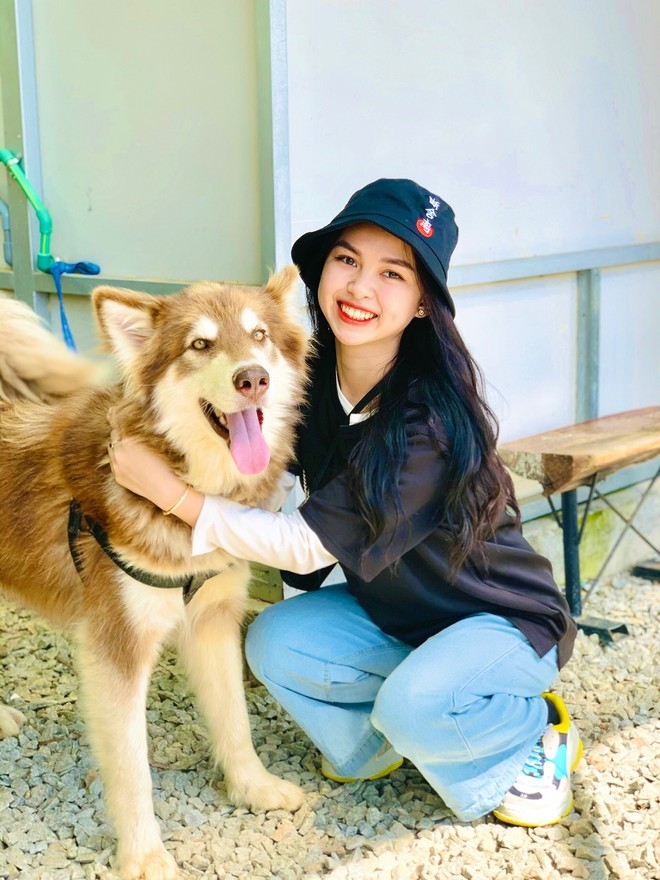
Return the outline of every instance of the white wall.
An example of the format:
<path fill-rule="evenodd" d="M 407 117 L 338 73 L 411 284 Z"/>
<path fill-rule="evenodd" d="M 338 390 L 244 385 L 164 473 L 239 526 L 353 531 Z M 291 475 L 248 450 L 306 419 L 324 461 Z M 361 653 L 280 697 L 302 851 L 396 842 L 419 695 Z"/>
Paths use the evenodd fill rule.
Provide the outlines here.
<path fill-rule="evenodd" d="M 331 219 L 357 187 L 379 176 L 410 176 L 447 199 L 455 209 L 461 233 L 453 264 L 460 265 L 654 241 L 660 240 L 660 57 L 657 52 L 660 6 L 655 0 L 541 0 L 408 0 L 404 3 L 381 0 L 287 0 L 287 16 L 292 238 Z M 575 276 L 455 290 L 459 324 L 471 349 L 486 370 L 505 439 L 558 426 L 575 418 Z M 634 322 L 659 325 L 660 266 L 603 273 L 602 406 L 606 411 L 657 402 L 660 350 Z M 622 285 L 633 305 L 613 319 L 611 305 Z M 623 369 L 611 368 L 614 347 L 631 363 Z"/>
<path fill-rule="evenodd" d="M 461 289 L 456 296 L 458 327 L 485 375 L 489 401 L 500 419 L 500 437 L 502 442 L 557 426 L 569 424 L 574 421 L 574 397 L 572 393 L 576 377 L 574 346 L 576 332 L 575 285 L 571 276 L 561 275 L 556 277 Z"/>
<path fill-rule="evenodd" d="M 600 410 L 603 415 L 660 402 L 660 284 L 657 264 L 634 266 L 626 270 L 614 269 L 604 272 L 601 297 L 601 363 Z"/>
<path fill-rule="evenodd" d="M 209 276 L 256 282 L 263 274 L 263 190 L 259 181 L 259 152 L 264 150 L 257 119 L 260 103 L 255 15 L 270 3 L 276 83 L 275 108 L 280 132 L 273 154 L 285 157 L 274 171 L 278 193 L 276 238 L 280 255 L 296 236 L 329 220 L 357 187 L 378 176 L 411 176 L 442 195 L 454 206 L 461 231 L 454 266 L 660 241 L 660 56 L 656 46 L 660 25 L 658 0 L 222 0 L 196 0 L 184 8 L 177 0 L 32 0 L 44 200 L 54 219 L 53 252 L 66 260 L 88 259 L 100 263 L 104 274 L 177 279 Z M 564 276 L 454 290 L 460 329 L 488 377 L 491 400 L 501 417 L 503 440 L 572 422 L 575 403 L 576 279 Z M 601 414 L 658 402 L 660 267 L 656 264 L 602 271 Z M 6 175 L 0 175 L 0 195 L 6 191 Z"/>

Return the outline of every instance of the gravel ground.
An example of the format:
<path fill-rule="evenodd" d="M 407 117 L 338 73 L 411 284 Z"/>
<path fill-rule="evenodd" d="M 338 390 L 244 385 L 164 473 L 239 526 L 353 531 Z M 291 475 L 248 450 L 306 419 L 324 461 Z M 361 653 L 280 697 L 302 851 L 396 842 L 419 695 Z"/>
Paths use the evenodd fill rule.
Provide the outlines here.
<path fill-rule="evenodd" d="M 586 754 L 574 776 L 575 811 L 561 823 L 548 828 L 530 829 L 503 826 L 490 817 L 470 823 L 457 822 L 415 769 L 407 763 L 387 779 L 341 787 L 320 777 L 318 752 L 260 687 L 246 688 L 256 746 L 266 766 L 304 787 L 307 803 L 294 815 L 280 810 L 255 814 L 230 806 L 221 780 L 211 772 L 202 724 L 172 654 L 164 654 L 153 678 L 148 707 L 155 803 L 166 843 L 187 878 L 230 878 L 420 880 L 439 878 L 549 880 L 568 877 L 602 880 L 660 880 L 660 681 L 658 661 L 660 638 L 660 585 L 624 574 L 605 582 L 586 608 L 587 614 L 626 622 L 631 634 L 603 647 L 596 636 L 579 635 L 575 655 L 557 686 L 582 732 Z M 0 741 L 0 879 L 5 880 L 111 880 L 114 839 L 105 814 L 100 781 L 91 760 L 76 707 L 76 681 L 68 643 L 33 616 L 0 603 L 0 698 L 24 712 L 28 719 L 18 736 Z"/>

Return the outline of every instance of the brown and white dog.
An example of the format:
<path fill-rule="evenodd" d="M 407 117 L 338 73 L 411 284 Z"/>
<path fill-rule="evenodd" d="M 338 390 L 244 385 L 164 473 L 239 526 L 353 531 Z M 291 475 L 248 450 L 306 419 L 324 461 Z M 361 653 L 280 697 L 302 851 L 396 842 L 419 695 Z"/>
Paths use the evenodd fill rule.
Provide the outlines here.
<path fill-rule="evenodd" d="M 103 777 L 109 812 L 118 836 L 118 871 L 126 880 L 169 880 L 178 876 L 177 866 L 162 844 L 152 805 L 145 711 L 149 678 L 163 642 L 175 638 L 208 727 L 215 760 L 223 769 L 230 800 L 252 808 L 298 808 L 303 801 L 300 788 L 267 772 L 253 749 L 243 689 L 240 632 L 249 577 L 248 564 L 219 551 L 191 559 L 190 528 L 114 482 L 108 463 L 109 409 L 113 407 L 124 434 L 132 434 L 166 456 L 183 479 L 201 491 L 224 495 L 250 505 L 267 505 L 292 454 L 293 431 L 306 380 L 307 335 L 296 315 L 297 270 L 289 265 L 260 289 L 202 281 L 171 296 L 156 297 L 127 290 L 99 286 L 91 296 L 102 339 L 117 359 L 122 381 L 106 387 L 95 382 L 89 362 L 72 354 L 40 324 L 29 307 L 8 297 L 0 298 L 0 590 L 69 631 L 77 645 L 82 704 L 91 745 Z M 0 706 L 0 736 L 14 734 L 25 719 L 14 709 Z"/>

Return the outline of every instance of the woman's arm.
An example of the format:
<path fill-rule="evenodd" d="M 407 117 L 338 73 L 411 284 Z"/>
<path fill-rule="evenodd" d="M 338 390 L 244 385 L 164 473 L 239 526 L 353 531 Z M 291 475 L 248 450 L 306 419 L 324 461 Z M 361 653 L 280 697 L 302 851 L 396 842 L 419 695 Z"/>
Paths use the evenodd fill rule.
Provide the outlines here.
<path fill-rule="evenodd" d="M 216 496 L 206 496 L 193 532 L 192 555 L 199 555 L 217 548 L 221 548 L 232 555 L 268 566 L 302 574 L 306 574 L 336 563 L 336 559 L 324 546 L 318 536 L 305 522 L 299 512 L 288 514 L 271 512 L 242 505 L 228 499 Z"/>
<path fill-rule="evenodd" d="M 165 460 L 138 442 L 128 439 L 111 442 L 110 453 L 111 468 L 117 482 L 134 493 L 149 499 L 167 515 L 175 515 L 193 528 L 192 555 L 200 555 L 219 548 L 236 557 L 302 574 L 312 572 L 335 563 L 337 559 L 326 550 L 318 536 L 305 522 L 298 512 L 291 514 L 275 513 L 245 506 L 224 498 L 205 495 L 190 487 L 174 474 Z"/>

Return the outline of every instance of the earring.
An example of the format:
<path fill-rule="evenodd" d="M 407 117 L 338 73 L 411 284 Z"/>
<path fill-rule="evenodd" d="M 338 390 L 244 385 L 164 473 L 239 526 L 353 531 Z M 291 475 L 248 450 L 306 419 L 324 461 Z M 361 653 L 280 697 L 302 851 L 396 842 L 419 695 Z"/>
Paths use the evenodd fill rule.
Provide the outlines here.
<path fill-rule="evenodd" d="M 426 313 L 424 307 L 420 306 L 417 311 L 417 316 L 420 317 L 424 317 Z"/>

